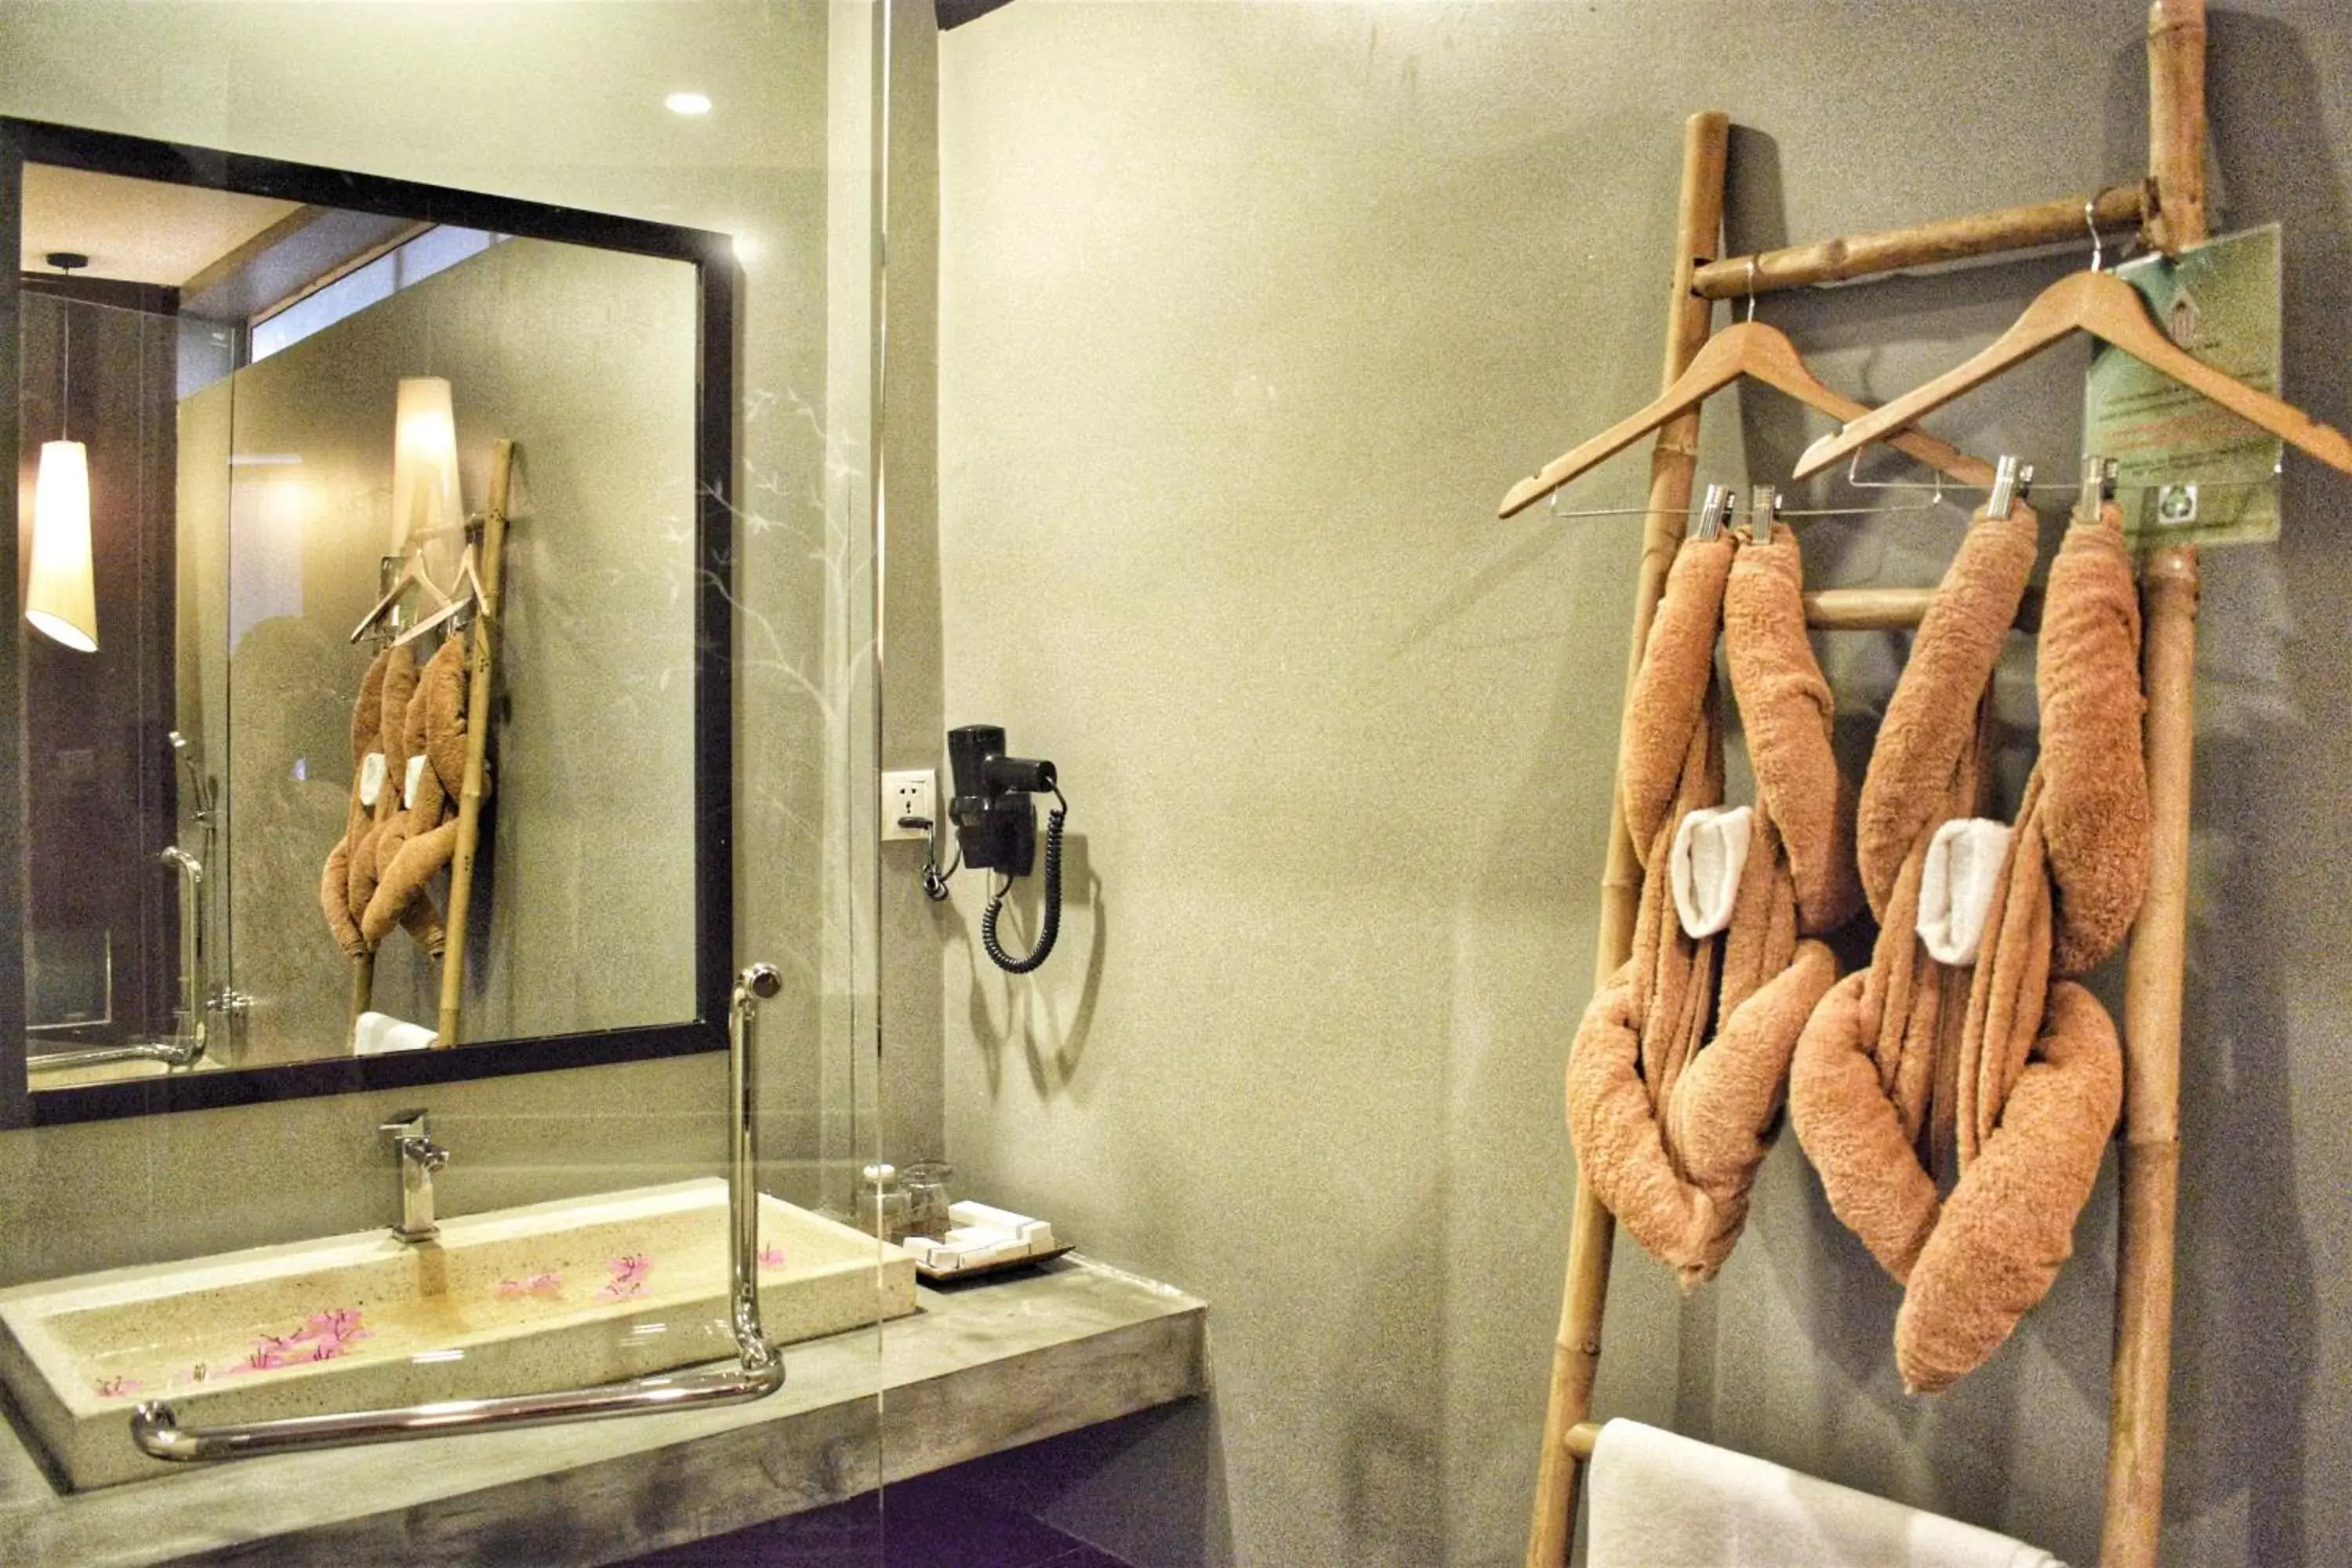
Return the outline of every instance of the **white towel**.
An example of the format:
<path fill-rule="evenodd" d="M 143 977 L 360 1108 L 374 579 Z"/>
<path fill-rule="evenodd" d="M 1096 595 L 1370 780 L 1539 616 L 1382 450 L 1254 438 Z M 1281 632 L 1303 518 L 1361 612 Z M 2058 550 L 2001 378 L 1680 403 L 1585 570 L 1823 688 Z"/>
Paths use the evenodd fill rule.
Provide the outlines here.
<path fill-rule="evenodd" d="M 2064 1568 L 2049 1554 L 2011 1538 L 1622 1418 L 1604 1425 L 1592 1459 L 1590 1491 L 1589 1568 Z"/>
<path fill-rule="evenodd" d="M 1670 850 L 1670 880 L 1679 920 L 1686 935 L 1696 940 L 1719 932 L 1728 926 L 1751 840 L 1753 808 L 1701 808 L 1688 812 L 1678 827 Z"/>
<path fill-rule="evenodd" d="M 370 1056 L 432 1047 L 437 1037 L 436 1032 L 380 1012 L 366 1011 L 362 1013 L 354 1026 L 353 1051 L 354 1056 Z"/>
<path fill-rule="evenodd" d="M 1976 962 L 1989 907 L 2005 864 L 2012 829 L 2008 825 L 1989 819 L 1969 818 L 1946 821 L 1934 835 L 1924 859 L 1916 930 L 1932 957 L 1947 965 L 1967 965 Z"/>

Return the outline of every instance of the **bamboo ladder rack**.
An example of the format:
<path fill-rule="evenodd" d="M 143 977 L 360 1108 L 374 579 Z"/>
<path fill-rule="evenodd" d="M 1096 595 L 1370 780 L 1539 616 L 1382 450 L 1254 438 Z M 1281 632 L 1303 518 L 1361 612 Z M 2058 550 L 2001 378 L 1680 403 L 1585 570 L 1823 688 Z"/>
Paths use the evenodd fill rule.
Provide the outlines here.
<path fill-rule="evenodd" d="M 491 731 L 496 651 L 499 637 L 503 565 L 515 443 L 503 437 L 495 444 L 483 531 L 479 584 L 468 649 L 467 744 L 459 795 L 457 838 L 449 871 L 450 882 L 444 956 L 435 1046 L 442 1049 L 458 1045 L 472 895 L 483 805 L 488 792 L 488 751 Z"/>
<path fill-rule="evenodd" d="M 503 574 L 503 561 L 516 443 L 501 437 L 494 447 L 486 513 L 481 518 L 480 571 L 467 650 L 467 749 L 458 798 L 457 831 L 448 874 L 450 884 L 439 982 L 435 1049 L 458 1045 L 474 877 L 483 806 L 490 789 L 488 762 Z M 376 952 L 372 949 L 353 958 L 351 1013 L 354 1024 L 372 1005 Z"/>
<path fill-rule="evenodd" d="M 2158 1561 L 2167 1426 L 2179 1156 L 2178 1113 L 2192 751 L 2192 680 L 2200 569 L 2193 546 L 2150 551 L 2142 563 L 2146 736 L 2153 843 L 2149 883 L 2129 941 L 2123 1031 L 2126 1068 L 2115 1346 L 2101 1562 L 2105 1568 L 2148 1568 Z M 2085 217 L 2102 234 L 2134 228 L 2168 254 L 2205 241 L 2205 0 L 2154 0 L 2149 12 L 2150 167 L 2147 180 L 2073 198 L 1717 260 L 1725 197 L 1728 118 L 1704 111 L 1686 122 L 1663 381 L 1669 388 L 1708 337 L 1713 302 L 1773 289 L 1862 279 L 1926 265 L 2008 254 L 2084 237 Z M 1578 1184 L 1528 1546 L 1527 1568 L 1558 1568 L 1566 1563 L 1581 1479 L 1600 1428 L 1591 1418 L 1614 1231 L 1613 1218 L 1581 1179 Z M 1654 452 L 1627 677 L 1627 696 L 1685 521 L 1697 454 L 1698 414 L 1695 408 L 1661 428 Z M 1596 980 L 1611 975 L 1630 955 L 1643 875 L 1614 791 L 1601 893 Z M 1932 595 L 1927 588 L 1864 588 L 1807 595 L 1808 625 L 1827 630 L 1916 626 Z"/>

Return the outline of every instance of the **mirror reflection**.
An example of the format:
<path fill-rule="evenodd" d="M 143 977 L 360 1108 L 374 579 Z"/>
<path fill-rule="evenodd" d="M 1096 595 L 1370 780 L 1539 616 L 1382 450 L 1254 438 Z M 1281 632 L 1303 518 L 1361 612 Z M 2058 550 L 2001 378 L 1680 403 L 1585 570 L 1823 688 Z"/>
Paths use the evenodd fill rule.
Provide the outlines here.
<path fill-rule="evenodd" d="M 694 1017 L 694 733 L 697 277 L 688 262 L 51 166 L 25 167 L 20 309 L 19 584 L 26 799 L 26 1026 L 32 1088 L 627 1028 Z"/>

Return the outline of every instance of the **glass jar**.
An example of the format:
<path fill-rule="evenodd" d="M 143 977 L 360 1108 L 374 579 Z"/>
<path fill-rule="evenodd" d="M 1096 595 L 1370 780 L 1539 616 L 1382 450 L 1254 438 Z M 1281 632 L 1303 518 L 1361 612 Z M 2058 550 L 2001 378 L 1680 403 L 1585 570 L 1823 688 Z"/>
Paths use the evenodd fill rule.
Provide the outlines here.
<path fill-rule="evenodd" d="M 954 1173 L 952 1166 L 943 1161 L 927 1160 L 910 1163 L 902 1173 L 908 1206 L 907 1235 L 943 1240 L 953 1225 L 950 1213 L 951 1199 L 949 1184 Z"/>
<path fill-rule="evenodd" d="M 858 1227 L 893 1245 L 904 1240 L 908 1234 L 908 1194 L 895 1167 L 884 1162 L 865 1166 L 861 1173 L 857 1210 Z"/>

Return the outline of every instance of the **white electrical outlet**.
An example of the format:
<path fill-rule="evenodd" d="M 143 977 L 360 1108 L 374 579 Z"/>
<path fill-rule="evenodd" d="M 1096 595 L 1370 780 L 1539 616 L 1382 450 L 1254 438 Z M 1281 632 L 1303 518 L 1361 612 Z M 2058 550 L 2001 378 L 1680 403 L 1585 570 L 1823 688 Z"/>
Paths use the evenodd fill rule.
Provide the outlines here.
<path fill-rule="evenodd" d="M 881 775 L 880 835 L 882 841 L 921 840 L 930 836 L 926 828 L 901 826 L 901 818 L 914 817 L 937 822 L 936 776 L 934 769 L 887 771 Z"/>

